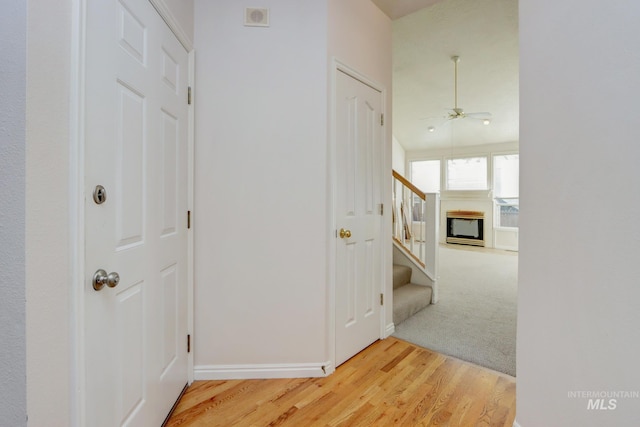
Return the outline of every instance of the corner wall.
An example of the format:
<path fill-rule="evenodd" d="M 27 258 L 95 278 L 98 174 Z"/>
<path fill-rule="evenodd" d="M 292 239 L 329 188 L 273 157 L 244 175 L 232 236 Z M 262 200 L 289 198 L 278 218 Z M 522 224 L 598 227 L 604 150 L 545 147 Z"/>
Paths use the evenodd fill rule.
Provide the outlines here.
<path fill-rule="evenodd" d="M 327 145 L 326 3 L 322 1 L 265 0 L 260 6 L 270 9 L 270 27 L 244 27 L 243 20 L 246 4 L 231 0 L 195 0 L 196 91 L 194 96 L 196 115 L 195 214 L 195 379 L 231 377 L 323 375 L 319 367 L 326 363 L 326 242 L 329 237 L 326 214 Z"/>
<path fill-rule="evenodd" d="M 0 187 L 0 376 L 0 423 L 17 427 L 26 425 L 27 404 L 26 395 L 26 336 L 25 275 L 25 166 L 26 33 L 26 4 L 22 2 L 3 2 L 0 6 L 0 75 Z"/>
<path fill-rule="evenodd" d="M 329 84 L 334 56 L 391 90 L 391 23 L 369 0 L 301 2 L 290 0 L 270 0 L 260 5 L 270 9 L 271 26 L 267 28 L 244 27 L 242 20 L 245 5 L 231 0 L 216 2 L 195 0 L 196 93 L 195 98 L 196 113 L 195 302 L 196 333 L 195 352 L 196 378 L 324 375 L 318 368 L 332 358 L 328 317 L 331 255 L 327 248 L 335 238 L 330 223 L 331 203 L 327 198 L 330 174 L 328 120 L 331 91 Z M 390 171 L 391 138 L 389 125 L 384 167 Z M 390 124 L 390 97 L 387 92 L 386 112 Z"/>
<path fill-rule="evenodd" d="M 520 0 L 520 121 L 521 197 L 517 356 L 517 420 L 521 427 L 552 426 L 621 426 L 640 425 L 640 397 L 618 398 L 613 409 L 607 395 L 597 409 L 589 408 L 589 398 L 571 392 L 640 392 L 640 327 L 638 263 L 640 235 L 640 196 L 637 187 L 640 182 L 640 132 L 635 113 L 640 93 L 640 54 L 636 41 L 640 39 L 640 8 L 634 0 L 611 2 L 567 0 L 560 2 L 549 0 Z"/>

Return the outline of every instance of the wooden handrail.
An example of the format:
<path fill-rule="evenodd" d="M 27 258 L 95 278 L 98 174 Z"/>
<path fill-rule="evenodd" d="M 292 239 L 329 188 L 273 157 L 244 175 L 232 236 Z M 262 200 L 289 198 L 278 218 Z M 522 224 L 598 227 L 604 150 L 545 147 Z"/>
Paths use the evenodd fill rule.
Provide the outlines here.
<path fill-rule="evenodd" d="M 421 267 L 425 268 L 426 266 L 425 262 L 422 260 L 412 252 L 410 248 L 405 245 L 402 241 L 394 236 L 394 237 L 391 238 L 405 251 L 405 253 L 418 263 Z"/>
<path fill-rule="evenodd" d="M 400 181 L 402 184 L 408 188 L 419 197 L 423 200 L 426 200 L 426 194 L 423 192 L 410 182 L 404 177 L 394 170 L 392 170 L 392 173 L 393 177 Z"/>

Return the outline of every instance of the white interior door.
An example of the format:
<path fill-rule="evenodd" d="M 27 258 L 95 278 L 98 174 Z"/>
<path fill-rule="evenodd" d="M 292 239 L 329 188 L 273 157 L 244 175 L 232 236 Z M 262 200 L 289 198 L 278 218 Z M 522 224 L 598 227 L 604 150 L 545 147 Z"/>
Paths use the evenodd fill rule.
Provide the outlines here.
<path fill-rule="evenodd" d="M 91 0 L 86 2 L 85 171 L 85 266 L 87 274 L 85 288 L 84 323 L 86 399 L 86 426 L 160 426 L 187 382 L 187 122 L 188 54 L 147 0 Z M 118 286 L 95 290 L 92 284 L 93 273 L 101 269 L 119 274 Z M 100 204 L 92 196 L 97 185 L 104 186 L 106 199 Z"/>
<path fill-rule="evenodd" d="M 337 230 L 336 291 L 336 366 L 344 362 L 380 337 L 381 319 L 382 265 L 381 235 L 382 217 L 380 210 L 382 199 L 382 165 L 381 161 L 383 141 L 382 110 L 382 92 L 338 70 L 336 91 L 337 185 L 336 216 Z"/>

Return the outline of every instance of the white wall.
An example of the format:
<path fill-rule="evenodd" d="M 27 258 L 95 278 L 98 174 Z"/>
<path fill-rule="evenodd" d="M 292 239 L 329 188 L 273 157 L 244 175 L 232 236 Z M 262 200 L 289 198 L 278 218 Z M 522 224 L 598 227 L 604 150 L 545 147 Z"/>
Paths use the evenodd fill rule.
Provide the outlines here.
<path fill-rule="evenodd" d="M 637 265 L 640 253 L 640 193 L 637 188 L 640 181 L 640 130 L 636 112 L 640 91 L 640 51 L 637 46 L 640 35 L 640 4 L 634 0 L 612 2 L 573 0 L 520 0 L 520 87 L 521 117 L 520 121 L 521 197 L 517 367 L 517 421 L 523 427 L 552 426 L 623 426 L 640 425 L 640 402 L 638 398 L 618 399 L 615 410 L 587 410 L 588 398 L 569 398 L 569 391 L 640 391 L 640 371 L 637 367 L 640 356 L 640 290 Z"/>
<path fill-rule="evenodd" d="M 25 111 L 26 85 L 26 5 L 22 2 L 1 2 L 0 9 L 0 78 L 0 344 L 0 418 L 2 425 L 26 426 L 26 347 L 25 268 Z"/>
<path fill-rule="evenodd" d="M 330 347 L 329 295 L 332 233 L 329 173 L 329 119 L 331 92 L 330 81 L 334 56 L 389 89 L 390 85 L 390 22 L 369 0 L 349 2 L 298 2 L 291 0 L 270 0 L 260 6 L 270 8 L 270 28 L 243 27 L 243 5 L 233 1 L 214 2 L 195 0 L 195 33 L 197 89 L 196 96 L 196 185 L 195 228 L 196 335 L 195 352 L 196 378 L 240 376 L 249 368 L 256 367 L 255 376 L 269 375 L 269 364 L 280 364 L 282 375 L 295 375 L 295 367 L 320 366 L 332 358 Z M 384 152 L 390 170 L 390 142 Z M 310 367 L 303 375 L 320 375 Z"/>
<path fill-rule="evenodd" d="M 392 139 L 392 168 L 397 172 L 406 177 L 405 164 L 405 150 L 394 136 Z"/>
<path fill-rule="evenodd" d="M 353 0 L 346 2 L 339 0 L 328 0 L 329 14 L 328 52 L 330 57 L 335 57 L 364 74 L 371 79 L 385 86 L 387 90 L 386 106 L 388 115 L 386 129 L 390 151 L 391 139 L 391 72 L 391 21 L 369 0 Z"/>
<path fill-rule="evenodd" d="M 391 22 L 370 0 L 328 0 L 328 31 L 328 74 L 333 73 L 333 57 L 385 88 L 385 124 L 384 173 L 391 184 L 392 140 L 392 95 Z M 383 235 L 384 265 L 392 266 L 392 246 L 391 233 Z M 388 297 L 385 313 L 385 321 L 389 332 L 393 326 L 391 303 L 392 297 Z M 386 286 L 385 292 L 387 296 L 392 296 L 392 272 L 391 268 L 383 274 Z M 391 209 L 385 209 L 384 229 L 392 230 Z M 385 186 L 384 204 L 391 208 L 391 185 Z"/>
<path fill-rule="evenodd" d="M 30 0 L 28 4 L 27 87 L 26 222 L 26 288 L 27 310 L 27 394 L 29 425 L 70 425 L 72 360 L 71 345 L 71 293 L 70 214 L 70 109 L 71 1 L 54 2 Z"/>
<path fill-rule="evenodd" d="M 326 4 L 320 1 L 268 0 L 259 5 L 270 9 L 271 27 L 243 27 L 244 4 L 233 0 L 217 1 L 195 0 L 196 91 L 195 238 L 195 354 L 196 378 L 219 376 L 223 372 L 257 367 L 264 371 L 266 364 L 281 364 L 292 368 L 301 364 L 323 364 L 328 359 L 325 353 L 326 315 L 326 243 L 328 236 L 326 211 L 327 141 Z"/>

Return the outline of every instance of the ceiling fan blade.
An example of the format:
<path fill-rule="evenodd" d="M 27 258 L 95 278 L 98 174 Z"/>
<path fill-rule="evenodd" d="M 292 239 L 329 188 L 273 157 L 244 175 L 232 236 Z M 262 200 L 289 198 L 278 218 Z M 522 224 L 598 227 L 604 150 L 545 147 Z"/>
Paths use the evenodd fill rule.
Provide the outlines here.
<path fill-rule="evenodd" d="M 465 113 L 466 117 L 475 119 L 480 120 L 491 120 L 492 118 L 492 114 L 488 112 L 476 112 L 474 113 Z"/>

